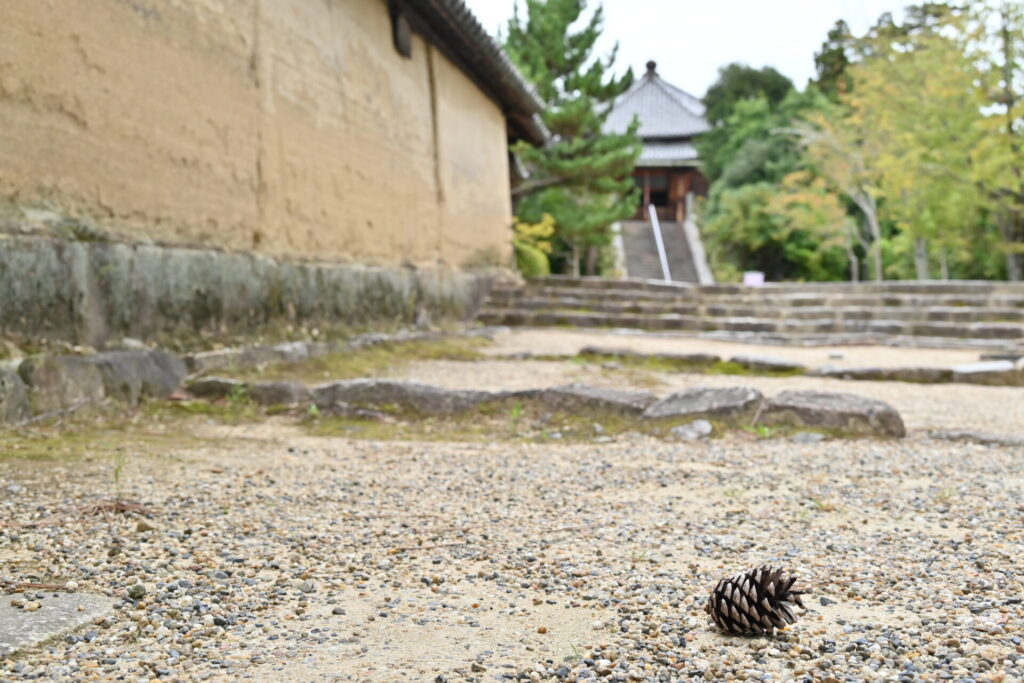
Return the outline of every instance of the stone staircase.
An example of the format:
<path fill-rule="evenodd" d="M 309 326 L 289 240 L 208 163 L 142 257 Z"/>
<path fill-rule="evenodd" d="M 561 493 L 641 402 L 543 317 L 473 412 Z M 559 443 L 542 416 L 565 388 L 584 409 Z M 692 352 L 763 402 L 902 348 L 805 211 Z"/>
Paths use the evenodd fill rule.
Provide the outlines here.
<path fill-rule="evenodd" d="M 698 285 L 632 279 L 618 280 L 554 276 L 519 287 L 493 288 L 478 317 L 482 323 L 519 326 L 560 325 L 687 332 L 717 339 L 785 344 L 863 344 L 880 343 L 917 346 L 985 348 L 1012 351 L 1024 350 L 1024 283 L 988 282 L 915 282 L 772 284 L 756 288 L 733 285 Z"/>
<path fill-rule="evenodd" d="M 620 224 L 627 272 L 631 278 L 662 280 L 663 275 L 651 224 L 643 221 L 625 221 Z M 699 281 L 692 253 L 686 239 L 682 222 L 664 221 L 661 225 L 663 240 L 672 281 L 695 283 Z"/>

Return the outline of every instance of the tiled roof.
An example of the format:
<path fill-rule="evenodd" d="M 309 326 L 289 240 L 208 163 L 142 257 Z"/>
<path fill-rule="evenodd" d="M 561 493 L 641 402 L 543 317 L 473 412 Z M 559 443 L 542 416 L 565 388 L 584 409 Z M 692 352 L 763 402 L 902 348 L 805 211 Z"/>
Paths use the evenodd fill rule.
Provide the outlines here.
<path fill-rule="evenodd" d="M 640 122 L 639 135 L 643 138 L 688 138 L 710 130 L 710 126 L 703 117 L 704 108 L 699 99 L 668 83 L 658 76 L 653 62 L 649 62 L 647 73 L 616 101 L 606 123 L 607 130 L 614 132 L 624 132 L 636 114 Z"/>
<path fill-rule="evenodd" d="M 692 164 L 698 162 L 698 154 L 694 145 L 688 141 L 665 141 L 649 140 L 644 142 L 643 150 L 637 164 L 639 166 L 674 166 Z"/>
<path fill-rule="evenodd" d="M 519 135 L 541 145 L 549 136 L 539 116 L 544 106 L 533 88 L 511 62 L 501 47 L 483 28 L 462 0 L 417 0 L 416 2 L 398 6 L 413 10 L 419 19 L 459 57 L 462 68 L 466 69 L 499 100 Z"/>

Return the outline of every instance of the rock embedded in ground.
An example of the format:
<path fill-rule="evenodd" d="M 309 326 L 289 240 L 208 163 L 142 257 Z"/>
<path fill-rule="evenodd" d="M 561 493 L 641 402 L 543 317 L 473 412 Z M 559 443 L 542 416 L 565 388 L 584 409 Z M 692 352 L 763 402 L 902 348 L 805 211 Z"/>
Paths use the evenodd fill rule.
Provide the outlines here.
<path fill-rule="evenodd" d="M 309 401 L 312 395 L 311 390 L 302 383 L 291 381 L 265 381 L 249 384 L 249 397 L 255 402 L 261 405 L 294 405 Z"/>
<path fill-rule="evenodd" d="M 177 355 L 161 350 L 150 351 L 112 351 L 98 354 L 88 358 L 99 370 L 103 378 L 105 395 L 124 401 L 135 406 L 141 397 L 164 398 L 176 391 L 180 386 L 187 373 L 185 364 Z"/>
<path fill-rule="evenodd" d="M 25 605 L 37 602 L 38 607 L 29 611 L 11 605 L 9 600 L 0 601 L 0 656 L 4 656 L 69 632 L 112 613 L 114 601 L 104 596 L 83 593 L 48 595 L 41 601 L 25 601 Z"/>
<path fill-rule="evenodd" d="M 693 416 L 707 416 L 721 418 L 737 418 L 745 414 L 752 414 L 764 400 L 762 394 L 755 389 L 744 387 L 717 388 L 713 387 L 696 387 L 674 393 L 650 405 L 642 414 L 644 419 L 683 418 Z"/>
<path fill-rule="evenodd" d="M 48 355 L 28 359 L 22 362 L 17 371 L 29 389 L 30 400 L 35 412 L 42 413 L 58 410 L 82 403 L 97 402 L 103 399 L 105 395 L 103 376 L 94 363 L 87 357 L 67 355 Z"/>
<path fill-rule="evenodd" d="M 222 398 L 248 389 L 248 385 L 244 382 L 233 379 L 215 376 L 197 378 L 187 383 L 186 388 L 192 395 L 198 398 L 215 399 Z"/>
<path fill-rule="evenodd" d="M 397 406 L 423 414 L 452 414 L 468 411 L 485 402 L 499 397 L 489 392 L 466 390 L 450 390 L 430 385 L 395 380 L 363 378 L 325 383 L 313 388 L 312 393 L 315 404 L 322 410 L 340 403 L 355 407 L 381 409 Z"/>
<path fill-rule="evenodd" d="M 17 373 L 9 370 L 0 369 L 0 423 L 15 423 L 26 419 L 29 415 L 28 393 L 24 382 Z"/>
<path fill-rule="evenodd" d="M 950 382 L 953 378 L 953 372 L 951 368 L 931 367 L 863 367 L 843 368 L 832 366 L 824 366 L 810 373 L 816 376 L 851 380 L 874 381 L 897 381 L 928 384 Z"/>
<path fill-rule="evenodd" d="M 803 372 L 807 370 L 804 364 L 792 361 L 782 358 L 759 355 L 738 355 L 730 358 L 730 362 L 753 371 L 764 372 Z"/>
<path fill-rule="evenodd" d="M 576 383 L 542 390 L 535 395 L 546 407 L 557 410 L 576 411 L 605 411 L 629 415 L 638 415 L 658 399 L 652 393 L 593 386 Z"/>
<path fill-rule="evenodd" d="M 906 433 L 904 423 L 898 412 L 890 405 L 881 401 L 849 394 L 811 391 L 785 391 L 766 401 L 759 415 L 758 424 L 771 426 L 826 429 L 847 435 L 891 437 L 902 438 Z"/>
<path fill-rule="evenodd" d="M 712 426 L 707 420 L 699 419 L 686 424 L 674 427 L 670 430 L 670 434 L 675 438 L 681 440 L 695 440 L 709 436 L 714 431 Z"/>
<path fill-rule="evenodd" d="M 952 370 L 954 382 L 961 382 L 1001 386 L 1024 386 L 1024 370 L 1018 369 L 1015 363 L 1008 360 L 995 360 L 963 364 L 954 366 Z"/>
<path fill-rule="evenodd" d="M 1024 436 L 1012 435 L 1002 435 L 970 430 L 933 430 L 928 433 L 929 438 L 940 440 L 951 441 L 962 441 L 988 445 L 1019 447 L 1024 446 Z"/>
<path fill-rule="evenodd" d="M 805 444 L 817 443 L 825 440 L 827 438 L 822 433 L 802 431 L 794 434 L 790 437 L 790 440 L 796 443 Z"/>

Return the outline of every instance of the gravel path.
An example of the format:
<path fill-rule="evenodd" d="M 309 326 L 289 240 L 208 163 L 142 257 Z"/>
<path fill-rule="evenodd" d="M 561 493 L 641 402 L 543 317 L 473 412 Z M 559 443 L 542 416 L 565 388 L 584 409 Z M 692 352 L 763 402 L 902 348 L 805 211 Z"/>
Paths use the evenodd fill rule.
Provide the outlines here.
<path fill-rule="evenodd" d="M 281 419 L 233 428 L 194 421 L 177 427 L 191 436 L 188 444 L 163 454 L 129 453 L 123 492 L 157 510 L 151 529 L 124 515 L 89 517 L 73 511 L 112 490 L 109 452 L 59 467 L 15 459 L 0 460 L 0 514 L 5 521 L 59 518 L 38 528 L 0 527 L 0 559 L 6 579 L 76 580 L 82 589 L 113 594 L 121 601 L 114 617 L 66 640 L 1 664 L 7 678 L 307 681 L 322 680 L 681 680 L 1020 680 L 1024 675 L 1024 577 L 1019 562 L 1024 553 L 1024 451 L 920 440 L 807 443 L 731 438 L 679 445 L 628 434 L 611 443 L 541 445 L 369 442 L 310 437 Z M 801 620 L 777 639 L 728 637 L 714 631 L 701 606 L 715 579 L 769 560 L 784 563 L 815 591 Z"/>

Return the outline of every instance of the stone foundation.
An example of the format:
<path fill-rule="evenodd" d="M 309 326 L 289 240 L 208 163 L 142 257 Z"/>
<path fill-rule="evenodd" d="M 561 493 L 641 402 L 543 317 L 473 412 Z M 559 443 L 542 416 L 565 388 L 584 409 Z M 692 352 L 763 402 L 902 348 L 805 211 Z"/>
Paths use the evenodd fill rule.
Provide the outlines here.
<path fill-rule="evenodd" d="M 492 274 L 442 269 L 418 269 L 410 267 L 372 267 L 353 264 L 319 263 L 208 249 L 98 241 L 69 240 L 41 234 L 0 234 L 0 334 L 20 341 L 59 340 L 96 347 L 124 337 L 166 342 L 202 335 L 246 335 L 289 324 L 328 327 L 342 325 L 407 324 L 472 317 L 491 286 Z"/>

